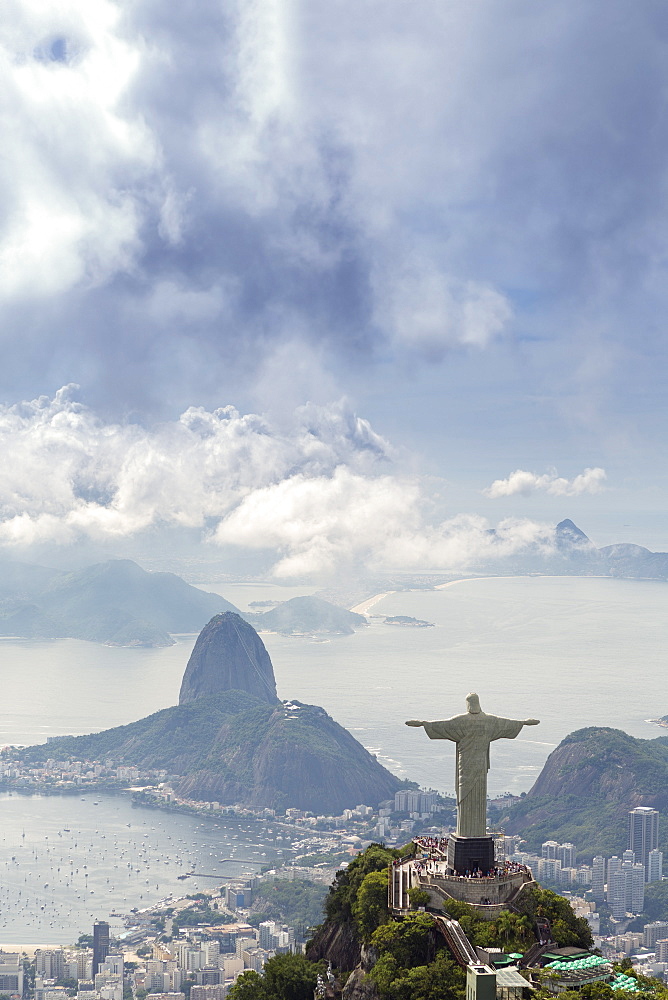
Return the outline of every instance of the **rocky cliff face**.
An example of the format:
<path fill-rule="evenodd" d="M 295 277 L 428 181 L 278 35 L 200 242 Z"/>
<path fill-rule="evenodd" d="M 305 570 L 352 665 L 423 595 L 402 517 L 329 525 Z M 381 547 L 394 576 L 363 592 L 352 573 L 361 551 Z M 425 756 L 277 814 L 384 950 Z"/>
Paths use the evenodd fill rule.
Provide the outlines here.
<path fill-rule="evenodd" d="M 317 962 L 323 959 L 331 961 L 335 968 L 349 972 L 355 969 L 361 961 L 361 942 L 353 921 L 347 921 L 342 923 L 326 920 L 316 930 L 308 945 L 307 958 L 311 961 Z"/>
<path fill-rule="evenodd" d="M 263 643 L 254 628 L 233 612 L 226 612 L 213 617 L 200 633 L 186 668 L 180 691 L 179 704 L 183 704 L 231 690 L 244 691 L 266 703 L 273 704 L 277 702 L 276 686 L 271 660 Z"/>

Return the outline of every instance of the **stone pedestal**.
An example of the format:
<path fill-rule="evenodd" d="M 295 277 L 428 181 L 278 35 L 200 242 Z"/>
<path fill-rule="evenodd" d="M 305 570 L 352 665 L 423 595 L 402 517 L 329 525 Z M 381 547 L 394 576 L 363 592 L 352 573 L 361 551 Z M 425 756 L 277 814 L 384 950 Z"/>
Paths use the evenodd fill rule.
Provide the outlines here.
<path fill-rule="evenodd" d="M 450 834 L 448 840 L 448 870 L 458 875 L 465 875 L 467 871 L 472 872 L 478 869 L 485 873 L 494 868 L 495 863 L 494 842 L 492 836 L 474 837 L 463 837 L 456 834 Z"/>

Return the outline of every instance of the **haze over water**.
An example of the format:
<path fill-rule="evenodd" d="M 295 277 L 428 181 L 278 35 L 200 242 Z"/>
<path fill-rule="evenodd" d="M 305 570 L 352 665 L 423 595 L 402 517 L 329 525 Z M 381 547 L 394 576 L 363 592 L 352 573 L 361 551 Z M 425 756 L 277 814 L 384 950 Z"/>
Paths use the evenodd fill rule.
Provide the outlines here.
<path fill-rule="evenodd" d="M 657 703 L 657 693 L 663 691 L 668 630 L 668 585 L 654 582 L 559 577 L 553 578 L 498 578 L 462 581 L 441 590 L 396 593 L 371 607 L 373 616 L 404 614 L 436 623 L 434 629 L 387 627 L 378 616 L 367 629 L 326 642 L 262 633 L 275 668 L 279 696 L 321 705 L 400 775 L 448 792 L 452 789 L 453 753 L 448 743 L 429 741 L 423 733 L 403 726 L 407 718 L 443 718 L 463 711 L 467 691 L 478 690 L 484 711 L 514 718 L 538 717 L 542 724 L 512 741 L 498 741 L 492 749 L 491 792 L 528 790 L 551 750 L 568 732 L 590 725 L 612 726 L 649 739 L 662 733 L 644 720 L 668 713 L 668 703 Z M 72 640 L 46 642 L 2 640 L 4 706 L 0 718 L 0 743 L 41 743 L 49 735 L 89 732 L 129 722 L 177 702 L 181 678 L 196 637 L 183 635 L 175 646 L 156 650 L 114 648 Z M 241 609 L 253 600 L 294 596 L 291 588 L 239 585 L 218 588 Z"/>
<path fill-rule="evenodd" d="M 372 625 L 351 636 L 322 642 L 262 633 L 276 672 L 279 695 L 321 705 L 397 774 L 451 794 L 454 768 L 453 746 L 403 726 L 407 718 L 443 718 L 463 711 L 466 692 L 477 689 L 484 710 L 513 718 L 540 717 L 541 727 L 525 730 L 517 740 L 494 743 L 489 784 L 491 793 L 528 790 L 551 750 L 570 731 L 592 725 L 613 726 L 647 739 L 663 734 L 644 720 L 668 713 L 668 703 L 656 699 L 664 689 L 664 651 L 668 646 L 668 587 L 663 583 L 571 578 L 502 578 L 458 582 L 441 590 L 392 594 L 372 607 Z M 199 870 L 237 845 L 239 855 L 270 862 L 273 849 L 257 844 L 258 833 L 227 823 L 216 826 L 199 818 L 133 808 L 127 799 L 85 792 L 83 797 L 0 795 L 4 838 L 0 843 L 1 941 L 18 943 L 71 941 L 97 917 L 213 883 L 176 880 L 188 859 L 197 861 Z M 174 647 L 152 650 L 115 648 L 71 640 L 46 642 L 2 640 L 4 695 L 0 726 L 0 742 L 33 743 L 52 735 L 87 732 L 129 722 L 176 702 L 183 671 L 196 637 L 181 637 Z M 239 608 L 254 600 L 295 596 L 281 587 L 220 587 Z M 382 624 L 382 616 L 404 614 L 436 623 L 434 628 L 401 628 Z M 69 884 L 63 875 L 71 857 L 79 871 Z M 238 865 L 212 869 L 237 874 Z M 63 854 L 58 868 L 49 850 Z"/>

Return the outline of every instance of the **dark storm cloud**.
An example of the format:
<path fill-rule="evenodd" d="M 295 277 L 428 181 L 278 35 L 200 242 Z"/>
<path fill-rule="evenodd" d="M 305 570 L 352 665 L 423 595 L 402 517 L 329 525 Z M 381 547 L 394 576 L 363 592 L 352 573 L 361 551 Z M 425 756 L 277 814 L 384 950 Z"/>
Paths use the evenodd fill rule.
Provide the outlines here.
<path fill-rule="evenodd" d="M 3 222 L 2 330 L 7 345 L 1 393 L 9 400 L 76 379 L 103 413 L 173 414 L 191 402 L 214 405 L 264 378 L 273 358 L 310 357 L 307 394 L 317 396 L 324 368 L 344 386 L 346 366 L 400 370 L 411 358 L 439 364 L 454 349 L 477 353 L 499 338 L 521 354 L 534 392 L 579 393 L 582 407 L 592 392 L 613 394 L 619 379 L 657 379 L 645 355 L 663 348 L 663 332 L 654 317 L 665 310 L 665 158 L 668 13 L 660 2 L 559 4 L 394 2 L 307 4 L 301 0 L 211 1 L 177 4 L 72 0 L 59 4 L 16 4 L 3 32 L 7 141 L 0 193 Z"/>

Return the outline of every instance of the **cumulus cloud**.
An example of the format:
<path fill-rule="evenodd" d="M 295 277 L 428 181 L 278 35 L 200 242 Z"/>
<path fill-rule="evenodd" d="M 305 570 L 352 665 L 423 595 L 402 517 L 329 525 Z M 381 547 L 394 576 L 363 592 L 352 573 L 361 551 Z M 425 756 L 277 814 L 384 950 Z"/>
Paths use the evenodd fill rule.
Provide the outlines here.
<path fill-rule="evenodd" d="M 363 476 L 389 459 L 389 445 L 361 418 L 352 413 L 344 403 L 325 408 L 313 405 L 302 406 L 295 412 L 292 427 L 284 433 L 256 414 L 241 414 L 231 405 L 212 411 L 191 406 L 176 420 L 148 430 L 135 424 L 107 424 L 74 398 L 76 386 L 65 387 L 55 395 L 0 409 L 0 444 L 4 458 L 0 480 L 0 540 L 24 544 L 50 539 L 64 543 L 82 536 L 97 538 L 129 537 L 156 525 L 191 527 L 205 530 L 211 520 L 218 521 L 252 492 L 291 477 L 331 477 L 342 464 L 352 473 Z"/>
<path fill-rule="evenodd" d="M 393 467 L 391 446 L 343 402 L 325 407 L 311 404 L 298 407 L 289 428 L 280 429 L 258 414 L 241 414 L 231 405 L 212 411 L 192 406 L 177 419 L 146 429 L 135 424 L 107 423 L 76 399 L 76 386 L 66 386 L 55 395 L 0 408 L 0 444 L 4 457 L 0 478 L 0 545 L 22 549 L 47 542 L 65 546 L 79 540 L 114 541 L 139 538 L 147 532 L 192 529 L 211 544 L 267 553 L 267 566 L 279 577 L 329 576 L 347 570 L 382 571 L 397 568 L 462 568 L 524 550 L 550 550 L 554 543 L 553 529 L 529 521 L 505 520 L 493 530 L 482 517 L 463 515 L 434 524 L 429 518 L 427 497 L 419 478 L 399 475 Z"/>
<path fill-rule="evenodd" d="M 518 469 L 506 479 L 495 480 L 489 488 L 484 491 L 485 495 L 493 499 L 518 495 L 527 496 L 535 492 L 543 492 L 555 496 L 575 496 L 587 493 L 598 493 L 603 489 L 606 478 L 605 470 L 599 467 L 585 469 L 571 480 L 561 477 L 554 471 L 540 475 L 527 471 Z"/>
<path fill-rule="evenodd" d="M 474 515 L 462 515 L 431 525 L 424 516 L 424 501 L 418 483 L 385 476 L 370 480 L 338 468 L 332 477 L 306 480 L 302 475 L 252 493 L 220 523 L 215 536 L 219 542 L 257 549 L 272 548 L 279 554 L 272 571 L 279 577 L 332 575 L 353 569 L 375 571 L 434 569 L 460 571 L 525 550 L 551 552 L 554 545 L 553 529 L 544 525 L 512 519 L 501 522 L 493 532 L 485 519 Z"/>
<path fill-rule="evenodd" d="M 430 261 L 410 261 L 396 272 L 384 270 L 375 274 L 376 298 L 376 317 L 380 326 L 388 332 L 396 346 L 412 349 L 433 360 L 440 359 L 452 348 L 465 346 L 485 348 L 491 340 L 502 332 L 512 315 L 512 308 L 507 298 L 492 287 L 480 282 L 460 280 L 447 273 L 439 272 Z"/>

